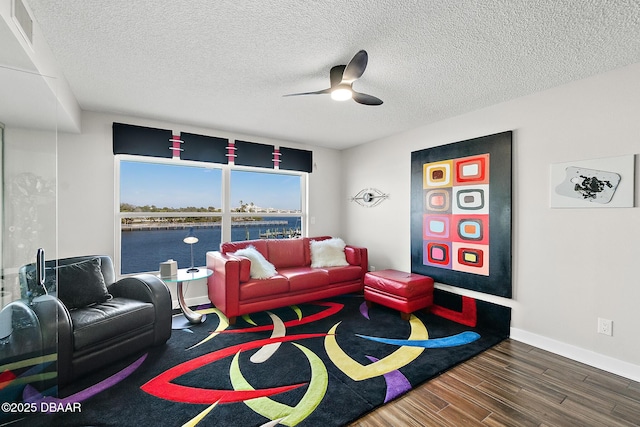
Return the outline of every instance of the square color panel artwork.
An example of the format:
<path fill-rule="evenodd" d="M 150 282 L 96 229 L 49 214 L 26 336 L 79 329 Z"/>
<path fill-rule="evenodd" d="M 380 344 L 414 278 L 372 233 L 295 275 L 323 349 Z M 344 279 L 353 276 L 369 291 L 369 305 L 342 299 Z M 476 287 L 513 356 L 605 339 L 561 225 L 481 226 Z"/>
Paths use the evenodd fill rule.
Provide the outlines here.
<path fill-rule="evenodd" d="M 430 276 L 442 283 L 507 297 L 511 297 L 511 131 L 499 134 L 432 148 L 412 153 L 412 271 Z"/>
<path fill-rule="evenodd" d="M 423 187 L 425 192 L 423 235 L 424 242 L 423 261 L 425 265 L 446 268 L 489 276 L 489 257 L 488 253 L 489 233 L 489 174 L 490 156 L 486 153 L 480 155 L 423 164 Z"/>

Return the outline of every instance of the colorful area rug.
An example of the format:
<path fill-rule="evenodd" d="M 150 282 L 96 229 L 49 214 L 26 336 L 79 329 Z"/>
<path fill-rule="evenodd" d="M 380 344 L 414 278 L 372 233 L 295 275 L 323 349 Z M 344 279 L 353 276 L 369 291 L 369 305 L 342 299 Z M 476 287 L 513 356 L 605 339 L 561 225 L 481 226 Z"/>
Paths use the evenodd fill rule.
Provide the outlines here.
<path fill-rule="evenodd" d="M 199 308 L 209 316 L 205 323 L 182 330 L 175 330 L 167 344 L 76 383 L 61 391 L 59 399 L 43 398 L 53 405 L 49 414 L 39 414 L 28 419 L 29 425 L 46 425 L 145 426 L 150 425 L 197 426 L 336 426 L 343 425 L 411 390 L 415 386 L 496 344 L 506 337 L 504 329 L 482 325 L 482 309 L 475 317 L 481 321 L 473 328 L 430 313 L 419 312 L 404 322 L 398 312 L 377 305 L 367 309 L 362 296 L 344 296 L 339 298 L 277 309 L 239 318 L 236 325 L 229 326 L 225 317 L 214 308 Z M 28 387 L 24 389 L 25 401 L 38 401 L 38 392 Z M 485 316 L 489 323 L 495 323 L 491 316 Z"/>

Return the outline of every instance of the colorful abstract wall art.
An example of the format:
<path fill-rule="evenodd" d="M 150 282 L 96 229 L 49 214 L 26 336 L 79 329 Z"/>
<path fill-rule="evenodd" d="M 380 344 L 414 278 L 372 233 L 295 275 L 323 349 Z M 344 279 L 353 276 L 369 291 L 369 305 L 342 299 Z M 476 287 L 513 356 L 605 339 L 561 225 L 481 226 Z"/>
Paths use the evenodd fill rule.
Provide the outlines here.
<path fill-rule="evenodd" d="M 615 157 L 553 164 L 551 168 L 551 182 L 550 203 L 552 208 L 578 208 L 582 207 L 595 208 L 620 207 L 634 207 L 635 155 Z"/>
<path fill-rule="evenodd" d="M 433 277 L 435 281 L 477 291 L 510 298 L 512 294 L 511 277 L 511 157 L 512 131 L 497 134 L 412 152 L 412 181 L 411 238 L 412 272 Z"/>

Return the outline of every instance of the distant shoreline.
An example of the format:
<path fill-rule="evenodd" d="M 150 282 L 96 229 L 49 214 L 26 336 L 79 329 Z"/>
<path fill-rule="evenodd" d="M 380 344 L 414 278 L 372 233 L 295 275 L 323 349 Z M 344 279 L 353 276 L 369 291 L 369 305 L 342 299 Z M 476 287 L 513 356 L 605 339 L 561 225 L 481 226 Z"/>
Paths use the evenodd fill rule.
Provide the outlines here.
<path fill-rule="evenodd" d="M 166 223 L 148 222 L 150 223 L 121 224 L 121 231 L 144 231 L 167 230 L 179 230 L 192 228 L 197 229 L 204 229 L 221 228 L 221 222 L 203 222 L 181 223 Z M 261 221 L 233 221 L 231 225 L 232 227 L 265 226 L 288 226 L 288 220 L 273 220 L 267 221 L 263 220 Z"/>

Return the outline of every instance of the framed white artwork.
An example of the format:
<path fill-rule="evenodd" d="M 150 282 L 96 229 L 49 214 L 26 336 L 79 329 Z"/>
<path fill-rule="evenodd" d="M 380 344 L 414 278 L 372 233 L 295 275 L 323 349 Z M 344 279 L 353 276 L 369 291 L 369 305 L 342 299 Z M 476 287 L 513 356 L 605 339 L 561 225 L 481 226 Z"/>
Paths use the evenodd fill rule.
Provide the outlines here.
<path fill-rule="evenodd" d="M 626 156 L 612 157 L 552 164 L 551 168 L 550 191 L 550 204 L 552 208 L 597 208 L 634 207 L 635 155 Z"/>

